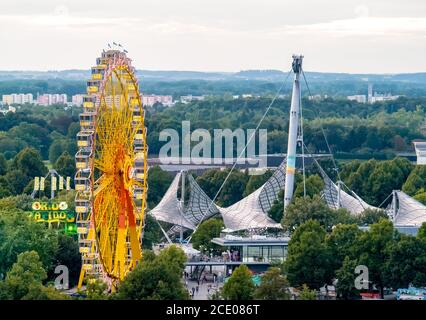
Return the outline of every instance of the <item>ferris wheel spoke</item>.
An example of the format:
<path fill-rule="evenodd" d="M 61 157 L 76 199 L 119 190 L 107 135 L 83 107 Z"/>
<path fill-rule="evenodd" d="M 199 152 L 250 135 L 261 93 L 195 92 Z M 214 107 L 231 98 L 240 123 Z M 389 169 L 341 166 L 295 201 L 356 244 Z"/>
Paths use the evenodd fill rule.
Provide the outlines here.
<path fill-rule="evenodd" d="M 97 183 L 95 183 L 96 189 L 95 189 L 93 194 L 95 197 L 102 192 L 108 188 L 113 182 L 113 177 L 111 176 L 101 176 L 97 181 Z"/>

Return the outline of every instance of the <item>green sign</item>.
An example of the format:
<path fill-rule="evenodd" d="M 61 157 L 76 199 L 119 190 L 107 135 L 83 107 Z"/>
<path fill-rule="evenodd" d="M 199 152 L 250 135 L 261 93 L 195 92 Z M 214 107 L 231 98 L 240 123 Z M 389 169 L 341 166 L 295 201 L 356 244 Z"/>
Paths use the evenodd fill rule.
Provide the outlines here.
<path fill-rule="evenodd" d="M 65 223 L 65 232 L 69 234 L 76 234 L 76 216 L 74 212 L 68 210 L 68 204 L 65 202 L 53 202 L 55 201 L 45 202 L 36 201 L 32 203 L 32 211 L 29 216 L 37 222 L 52 223 Z"/>
<path fill-rule="evenodd" d="M 45 222 L 49 223 L 56 222 L 62 222 L 71 223 L 75 222 L 76 218 L 74 212 L 68 210 L 68 204 L 65 202 L 41 202 L 35 201 L 37 202 L 33 202 L 32 207 L 33 211 L 31 213 L 31 217 L 38 222 Z"/>

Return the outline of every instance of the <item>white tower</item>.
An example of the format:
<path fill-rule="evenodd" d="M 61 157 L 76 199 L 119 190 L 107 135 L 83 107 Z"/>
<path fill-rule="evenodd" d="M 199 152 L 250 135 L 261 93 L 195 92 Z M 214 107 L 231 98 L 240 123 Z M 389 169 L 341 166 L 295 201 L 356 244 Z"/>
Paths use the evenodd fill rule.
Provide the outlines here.
<path fill-rule="evenodd" d="M 369 104 L 373 103 L 373 86 L 370 82 L 370 84 L 368 84 L 368 94 L 367 101 Z"/>
<path fill-rule="evenodd" d="M 294 74 L 294 78 L 292 96 L 290 114 L 289 130 L 288 139 L 287 162 L 285 186 L 284 201 L 284 210 L 292 199 L 294 187 L 294 178 L 296 167 L 296 151 L 298 135 L 299 119 L 301 99 L 300 79 L 300 75 L 302 68 L 303 55 L 293 55 L 293 60 L 292 67 Z"/>

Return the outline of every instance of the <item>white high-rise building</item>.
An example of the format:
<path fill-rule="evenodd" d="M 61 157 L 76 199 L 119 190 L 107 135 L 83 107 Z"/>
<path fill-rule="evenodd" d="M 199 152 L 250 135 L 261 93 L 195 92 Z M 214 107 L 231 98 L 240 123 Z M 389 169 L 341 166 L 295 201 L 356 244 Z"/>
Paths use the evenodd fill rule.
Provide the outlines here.
<path fill-rule="evenodd" d="M 353 95 L 351 96 L 347 96 L 347 99 L 353 101 L 355 101 L 359 103 L 365 103 L 367 102 L 367 98 L 366 95 Z"/>
<path fill-rule="evenodd" d="M 72 105 L 81 106 L 83 105 L 83 101 L 84 95 L 82 94 L 76 94 L 78 95 L 73 95 L 72 98 Z"/>
<path fill-rule="evenodd" d="M 11 104 L 18 104 L 33 103 L 33 96 L 31 93 L 25 94 L 20 94 L 12 93 L 14 94 L 7 95 L 3 95 L 2 98 L 2 103 L 10 105 Z"/>
<path fill-rule="evenodd" d="M 160 103 L 164 105 L 165 106 L 172 106 L 173 104 L 173 97 L 169 95 L 165 96 L 155 95 L 142 95 L 142 104 L 148 106 L 152 106 L 156 103 Z"/>
<path fill-rule="evenodd" d="M 14 93 L 13 95 L 12 93 L 12 97 L 13 103 L 17 104 L 21 104 L 22 102 L 20 98 L 21 98 L 19 94 Z"/>
<path fill-rule="evenodd" d="M 37 104 L 47 106 L 54 104 L 67 104 L 67 95 L 65 94 L 42 94 L 44 95 L 39 95 L 37 98 Z"/>
<path fill-rule="evenodd" d="M 13 99 L 12 95 L 3 95 L 2 98 L 2 102 L 5 106 L 6 104 L 8 105 L 13 104 Z"/>
<path fill-rule="evenodd" d="M 19 94 L 19 97 L 20 103 L 24 104 L 27 103 L 33 103 L 33 96 L 30 92 L 29 94 Z"/>
<path fill-rule="evenodd" d="M 51 97 L 51 103 L 49 104 L 67 104 L 67 95 L 65 94 L 52 94 Z"/>

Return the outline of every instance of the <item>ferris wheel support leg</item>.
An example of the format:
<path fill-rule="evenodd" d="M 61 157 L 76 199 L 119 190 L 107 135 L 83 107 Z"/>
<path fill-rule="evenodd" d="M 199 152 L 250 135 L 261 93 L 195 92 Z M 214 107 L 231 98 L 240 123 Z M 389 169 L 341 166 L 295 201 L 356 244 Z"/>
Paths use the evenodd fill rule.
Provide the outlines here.
<path fill-rule="evenodd" d="M 124 228 L 120 228 L 119 226 L 118 230 L 117 239 L 117 246 L 114 266 L 115 272 L 121 280 L 124 279 L 124 275 L 126 258 L 126 229 Z"/>
<path fill-rule="evenodd" d="M 129 227 L 130 242 L 132 253 L 132 259 L 134 263 L 134 266 L 140 260 L 141 256 L 141 251 L 137 233 L 136 226 L 133 226 Z"/>
<path fill-rule="evenodd" d="M 80 287 L 82 287 L 85 274 L 85 271 L 82 267 L 81 269 L 79 279 L 77 288 L 80 289 L 82 288 Z"/>
<path fill-rule="evenodd" d="M 130 198 L 129 193 L 126 192 L 125 197 L 127 208 L 129 208 L 128 213 L 129 236 L 133 264 L 136 265 L 138 261 L 141 257 L 141 250 L 140 243 L 138 235 L 136 228 L 136 221 L 133 206 Z"/>

